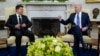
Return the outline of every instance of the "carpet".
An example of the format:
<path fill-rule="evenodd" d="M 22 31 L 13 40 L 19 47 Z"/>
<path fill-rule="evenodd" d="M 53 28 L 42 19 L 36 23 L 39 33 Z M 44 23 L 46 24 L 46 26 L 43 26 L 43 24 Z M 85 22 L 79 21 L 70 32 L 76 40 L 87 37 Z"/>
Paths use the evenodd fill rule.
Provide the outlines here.
<path fill-rule="evenodd" d="M 8 56 L 9 53 L 9 56 L 16 56 L 16 47 L 10 47 L 9 51 L 8 53 L 8 49 L 5 48 L 1 49 L 0 50 L 0 56 Z M 84 51 L 81 49 L 83 48 L 80 48 L 80 52 L 81 56 L 92 56 L 96 56 L 97 50 L 93 49 L 89 50 L 91 49 L 87 49 Z M 21 51 L 21 56 L 26 56 L 27 52 L 27 46 L 22 46 L 20 50 L 21 50 L 20 53 Z M 90 54 L 91 51 L 91 55 Z"/>

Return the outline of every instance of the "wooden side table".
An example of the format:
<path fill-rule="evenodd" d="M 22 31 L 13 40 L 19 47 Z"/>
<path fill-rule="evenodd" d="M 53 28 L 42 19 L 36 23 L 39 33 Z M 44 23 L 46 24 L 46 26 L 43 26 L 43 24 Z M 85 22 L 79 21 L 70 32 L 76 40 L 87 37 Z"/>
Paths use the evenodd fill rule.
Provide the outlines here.
<path fill-rule="evenodd" d="M 99 53 L 100 49 L 100 26 L 98 26 L 98 48 L 97 46 L 98 50 L 98 56 L 99 56 L 100 52 Z"/>
<path fill-rule="evenodd" d="M 0 38 L 0 48 L 7 48 L 7 38 Z"/>

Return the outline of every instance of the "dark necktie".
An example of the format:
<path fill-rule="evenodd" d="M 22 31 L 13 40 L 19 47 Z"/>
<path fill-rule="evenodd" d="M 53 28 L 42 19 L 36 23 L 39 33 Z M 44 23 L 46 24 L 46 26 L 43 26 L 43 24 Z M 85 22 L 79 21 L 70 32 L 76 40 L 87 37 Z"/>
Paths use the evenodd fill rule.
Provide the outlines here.
<path fill-rule="evenodd" d="M 22 20 L 20 16 L 19 17 L 19 24 L 22 24 Z"/>
<path fill-rule="evenodd" d="M 81 27 L 80 26 L 80 21 L 79 14 L 77 14 L 77 26 Z"/>

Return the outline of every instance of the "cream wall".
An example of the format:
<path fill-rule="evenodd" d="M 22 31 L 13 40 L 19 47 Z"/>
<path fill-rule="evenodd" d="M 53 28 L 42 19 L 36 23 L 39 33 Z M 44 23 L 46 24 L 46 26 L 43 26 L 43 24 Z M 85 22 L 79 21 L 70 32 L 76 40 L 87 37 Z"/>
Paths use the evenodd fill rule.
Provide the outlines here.
<path fill-rule="evenodd" d="M 0 19 L 4 19 L 4 8 L 12 6 L 14 6 L 19 2 L 21 1 L 19 0 L 7 0 L 4 2 L 0 2 Z M 68 0 L 71 2 L 78 3 L 82 3 L 84 8 L 90 9 L 92 11 L 93 8 L 100 8 L 100 3 L 91 3 L 87 4 L 86 5 L 85 0 Z M 91 13 L 92 13 L 92 12 L 91 11 Z M 99 16 L 100 16 L 100 15 L 99 14 Z"/>
<path fill-rule="evenodd" d="M 14 6 L 21 0 L 7 0 L 4 2 L 0 2 L 0 16 L 4 16 L 4 8 L 12 6 Z"/>
<path fill-rule="evenodd" d="M 100 3 L 86 3 L 85 0 L 70 0 L 70 2 L 81 3 L 83 7 L 83 8 L 90 9 L 91 11 L 90 13 L 91 15 L 92 18 L 92 11 L 94 8 L 99 8 L 100 10 Z M 100 19 L 100 13 L 98 17 L 98 18 L 96 19 Z M 100 21 L 100 20 L 99 20 L 99 21 Z"/>

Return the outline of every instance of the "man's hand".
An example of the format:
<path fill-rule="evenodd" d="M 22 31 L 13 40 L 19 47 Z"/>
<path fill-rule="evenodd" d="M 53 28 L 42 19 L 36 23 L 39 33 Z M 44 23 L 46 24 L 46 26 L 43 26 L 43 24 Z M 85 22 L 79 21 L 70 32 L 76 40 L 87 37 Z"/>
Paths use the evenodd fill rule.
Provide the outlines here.
<path fill-rule="evenodd" d="M 20 29 L 20 24 L 18 24 L 16 25 L 15 26 L 16 29 Z"/>
<path fill-rule="evenodd" d="M 26 28 L 26 24 L 24 23 L 20 26 L 24 28 L 25 26 Z"/>
<path fill-rule="evenodd" d="M 58 19 L 61 20 L 63 18 L 60 16 L 58 16 Z"/>
<path fill-rule="evenodd" d="M 89 28 L 87 27 L 83 27 L 82 30 L 84 32 Z"/>

